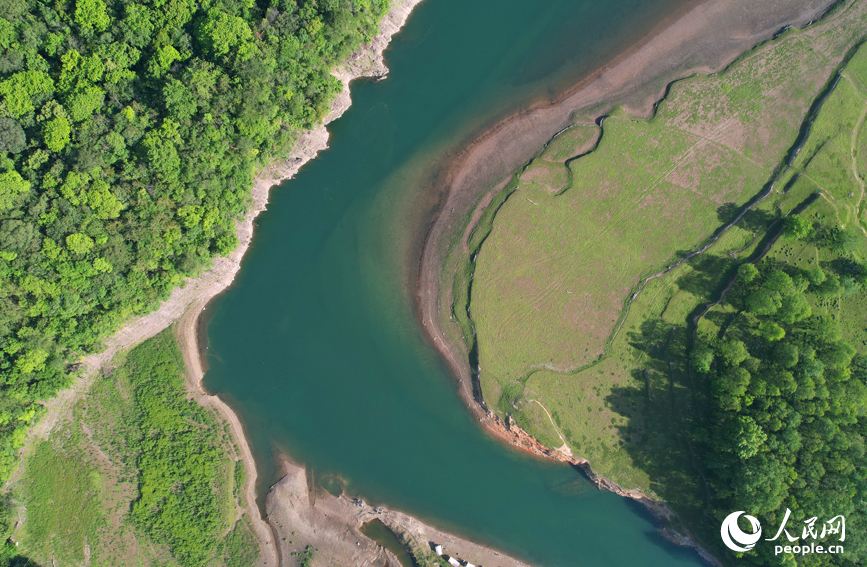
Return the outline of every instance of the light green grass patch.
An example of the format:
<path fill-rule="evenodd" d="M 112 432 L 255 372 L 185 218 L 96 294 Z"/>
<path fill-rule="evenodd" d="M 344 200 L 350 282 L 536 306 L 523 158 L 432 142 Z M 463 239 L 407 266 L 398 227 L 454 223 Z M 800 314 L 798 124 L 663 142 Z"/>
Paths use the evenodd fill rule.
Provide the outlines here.
<path fill-rule="evenodd" d="M 865 134 L 863 129 L 867 111 L 867 49 L 861 46 L 847 65 L 837 86 L 824 103 L 822 110 L 812 126 L 809 138 L 793 164 L 793 170 L 813 182 L 826 200 L 832 204 L 837 221 L 842 227 L 858 226 L 863 209 L 865 194 L 863 175 Z"/>
<path fill-rule="evenodd" d="M 553 163 L 542 160 L 536 160 L 523 171 L 520 177 L 521 186 L 525 186 L 534 193 L 539 191 L 556 194 L 567 188 L 568 176 L 568 169 L 561 163 Z"/>
<path fill-rule="evenodd" d="M 69 437 L 72 432 L 66 431 L 66 443 L 41 442 L 27 465 L 24 489 L 28 495 L 30 504 L 26 509 L 26 538 L 31 544 L 30 549 L 35 556 L 48 557 L 55 555 L 80 563 L 90 556 L 90 546 L 95 546 L 99 540 L 97 534 L 99 527 L 105 522 L 100 495 L 102 482 L 98 470 L 80 459 L 80 455 L 66 450 L 63 446 L 67 443 L 75 444 L 79 439 Z"/>
<path fill-rule="evenodd" d="M 709 235 L 706 227 L 718 224 L 717 209 L 730 201 L 742 206 L 768 175 L 738 154 L 654 122 L 639 121 L 620 115 L 606 119 L 603 139 L 596 151 L 572 163 L 573 185 L 560 196 L 553 196 L 539 183 L 521 186 L 499 211 L 494 228 L 477 259 L 473 291 L 472 314 L 477 326 L 482 374 L 506 382 L 518 379 L 540 363 L 565 370 L 585 365 L 599 357 L 633 286 L 682 250 L 693 248 Z M 708 162 L 713 166 L 702 176 L 699 171 Z M 662 152 L 651 152 L 649 146 L 667 148 Z"/>
<path fill-rule="evenodd" d="M 556 163 L 563 163 L 567 160 L 591 150 L 597 141 L 601 131 L 595 124 L 591 125 L 578 124 L 571 127 L 558 135 L 549 143 L 540 157 L 545 160 Z"/>

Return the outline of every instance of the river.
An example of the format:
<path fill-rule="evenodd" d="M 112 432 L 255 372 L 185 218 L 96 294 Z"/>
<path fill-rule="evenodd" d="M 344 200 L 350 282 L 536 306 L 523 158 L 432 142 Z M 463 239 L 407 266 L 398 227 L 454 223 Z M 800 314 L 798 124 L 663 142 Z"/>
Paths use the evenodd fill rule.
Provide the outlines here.
<path fill-rule="evenodd" d="M 208 306 L 206 389 L 223 397 L 244 420 L 260 471 L 260 500 L 278 472 L 276 454 L 283 451 L 318 474 L 340 476 L 351 494 L 413 514 L 426 521 L 540 565 L 655 566 L 701 565 L 697 554 L 664 542 L 648 513 L 637 503 L 597 489 L 570 466 L 538 460 L 517 452 L 486 435 L 463 406 L 446 365 L 421 333 L 411 301 L 418 235 L 426 228 L 434 196 L 420 193 L 441 159 L 486 123 L 535 99 L 548 97 L 589 73 L 682 5 L 679 0 L 550 0 L 544 3 L 528 0 L 427 0 L 418 6 L 385 55 L 391 71 L 386 81 L 354 83 L 352 108 L 332 126 L 330 148 L 304 167 L 297 177 L 272 190 L 269 208 L 258 218 L 255 238 L 233 286 Z"/>

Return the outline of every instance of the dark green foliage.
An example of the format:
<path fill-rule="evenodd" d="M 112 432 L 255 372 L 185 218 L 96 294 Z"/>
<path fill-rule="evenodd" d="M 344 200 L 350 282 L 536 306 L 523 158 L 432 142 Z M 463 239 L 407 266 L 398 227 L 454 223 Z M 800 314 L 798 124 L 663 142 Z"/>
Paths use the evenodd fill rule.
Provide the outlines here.
<path fill-rule="evenodd" d="M 741 282 L 745 283 L 749 283 L 753 281 L 758 275 L 758 270 L 753 264 L 749 263 L 743 263 L 738 268 L 738 277 Z"/>
<path fill-rule="evenodd" d="M 821 285 L 825 281 L 827 276 L 822 269 L 818 266 L 806 271 L 805 275 L 811 285 L 816 286 Z"/>
<path fill-rule="evenodd" d="M 702 436 L 706 440 L 703 460 L 708 473 L 710 507 L 717 520 L 737 509 L 762 517 L 763 526 L 779 526 L 787 507 L 792 510 L 792 527 L 815 515 L 825 521 L 842 513 L 848 524 L 863 525 L 867 494 L 867 360 L 856 356 L 856 350 L 843 340 L 835 319 L 812 315 L 810 302 L 821 301 L 819 294 L 835 294 L 841 291 L 838 274 L 826 274 L 816 267 L 805 274 L 764 261 L 752 278 L 741 278 L 727 301 L 739 312 L 717 337 L 699 336 L 691 355 L 697 379 L 706 380 L 710 409 Z M 779 564 L 773 556 L 773 546 L 759 546 L 749 556 L 758 565 Z M 826 557 L 829 565 L 849 565 L 844 558 Z"/>
<path fill-rule="evenodd" d="M 783 225 L 783 234 L 788 238 L 798 240 L 807 238 L 813 234 L 813 228 L 811 222 L 807 219 L 797 214 L 793 214 L 785 218 Z"/>
<path fill-rule="evenodd" d="M 706 373 L 710 371 L 714 356 L 713 350 L 706 345 L 702 345 L 694 349 L 692 353 L 692 367 L 699 372 Z"/>
<path fill-rule="evenodd" d="M 843 291 L 840 279 L 836 274 L 829 274 L 826 278 L 820 285 L 816 286 L 816 290 L 818 294 L 827 297 L 839 296 Z"/>
<path fill-rule="evenodd" d="M 777 311 L 781 304 L 779 295 L 768 289 L 760 288 L 755 290 L 747 297 L 746 304 L 746 309 L 751 313 L 758 315 L 772 315 Z"/>
<path fill-rule="evenodd" d="M 187 397 L 183 361 L 170 330 L 131 350 L 123 369 L 133 386 L 136 411 L 134 418 L 139 437 L 129 440 L 139 475 L 138 479 L 139 495 L 132 505 L 131 517 L 154 541 L 168 544 L 172 555 L 185 566 L 207 565 L 219 550 L 221 528 L 225 520 L 221 515 L 221 496 L 215 488 L 216 477 L 223 471 L 225 455 L 215 445 L 215 438 L 211 430 L 216 425 L 211 415 L 194 401 Z M 242 538 L 240 533 L 233 537 Z"/>
<path fill-rule="evenodd" d="M 18 154 L 25 148 L 26 142 L 26 136 L 21 126 L 16 120 L 6 117 L 0 117 L 0 153 Z"/>
<path fill-rule="evenodd" d="M 785 335 L 785 330 L 778 324 L 772 321 L 763 321 L 759 326 L 757 330 L 757 335 L 768 341 L 776 341 L 782 339 Z"/>
<path fill-rule="evenodd" d="M 303 129 L 313 127 L 329 110 L 332 97 L 341 87 L 328 70 L 373 36 L 389 0 L 225 1 L 217 5 L 186 0 L 160 0 L 153 2 L 86 0 L 18 0 L 0 16 L 0 376 L 0 481 L 7 477 L 36 405 L 68 382 L 69 363 L 98 348 L 101 340 L 131 316 L 151 311 L 175 286 L 236 246 L 235 222 L 247 209 L 254 173 L 260 166 L 286 155 Z"/>
<path fill-rule="evenodd" d="M 782 368 L 788 369 L 796 365 L 798 361 L 798 350 L 796 346 L 787 342 L 782 342 L 775 346 L 771 354 L 770 360 Z"/>

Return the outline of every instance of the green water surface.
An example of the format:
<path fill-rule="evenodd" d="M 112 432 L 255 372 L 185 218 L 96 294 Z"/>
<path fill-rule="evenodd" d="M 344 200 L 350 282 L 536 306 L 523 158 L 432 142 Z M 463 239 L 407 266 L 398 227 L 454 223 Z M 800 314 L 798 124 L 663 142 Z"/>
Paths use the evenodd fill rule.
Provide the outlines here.
<path fill-rule="evenodd" d="M 233 286 L 209 307 L 206 388 L 228 400 L 245 422 L 260 469 L 260 498 L 276 475 L 274 451 L 284 451 L 320 475 L 340 478 L 347 492 L 406 512 L 541 565 L 642 566 L 701 565 L 696 553 L 668 544 L 658 535 L 653 520 L 638 504 L 595 488 L 570 466 L 537 460 L 518 453 L 485 435 L 457 396 L 452 375 L 418 329 L 407 283 L 417 260 L 409 245 L 427 225 L 423 191 L 436 163 L 476 129 L 504 112 L 556 92 L 599 66 L 681 5 L 680 0 L 427 0 L 419 5 L 386 54 L 391 73 L 386 81 L 354 83 L 352 109 L 330 126 L 332 147 L 302 169 L 297 178 L 272 191 L 269 207 L 258 219 L 255 238 Z"/>

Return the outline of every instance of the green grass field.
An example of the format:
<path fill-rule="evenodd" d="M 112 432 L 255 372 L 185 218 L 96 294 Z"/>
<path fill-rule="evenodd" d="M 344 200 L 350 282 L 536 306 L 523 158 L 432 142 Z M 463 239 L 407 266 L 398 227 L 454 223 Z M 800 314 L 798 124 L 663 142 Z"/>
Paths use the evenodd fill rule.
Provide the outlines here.
<path fill-rule="evenodd" d="M 244 478 L 233 457 L 232 440 L 219 419 L 190 399 L 184 382 L 182 361 L 173 335 L 170 330 L 119 356 L 114 371 L 99 377 L 74 408 L 73 414 L 57 425 L 48 440 L 40 443 L 26 461 L 26 475 L 10 494 L 22 522 L 14 535 L 20 553 L 41 564 L 87 564 L 95 566 L 167 566 L 206 565 L 244 567 L 258 559 L 258 548 L 246 516 L 238 517 L 236 482 Z M 150 499 L 166 491 L 183 496 L 179 502 L 160 501 L 155 515 L 147 513 L 147 521 L 131 512 L 146 492 Z M 196 481 L 180 479 L 190 458 L 195 459 Z M 160 461 L 160 438 L 167 441 L 171 461 Z M 167 539 L 161 526 L 172 526 L 180 520 L 189 534 L 175 528 Z M 189 492 L 199 481 L 205 495 Z M 165 431 L 162 424 L 172 422 L 176 427 Z M 185 501 L 195 505 L 195 509 L 183 509 Z"/>
<path fill-rule="evenodd" d="M 496 214 L 475 262 L 468 328 L 475 324 L 481 386 L 487 405 L 499 414 L 513 414 L 519 425 L 551 447 L 560 447 L 563 438 L 574 455 L 587 458 L 595 471 L 628 489 L 636 488 L 671 504 L 701 543 L 716 547 L 719 526 L 708 524 L 704 515 L 707 494 L 694 435 L 702 415 L 702 384 L 692 384 L 685 358 L 691 338 L 690 322 L 701 306 L 715 300 L 740 263 L 754 256 L 766 245 L 766 232 L 818 190 L 823 196 L 807 210 L 817 224 L 844 225 L 856 258 L 867 258 L 863 205 L 864 120 L 867 109 L 867 49 L 861 49 L 845 68 L 843 77 L 822 108 L 802 150 L 768 195 L 701 255 L 650 281 L 630 304 L 641 282 L 699 247 L 761 191 L 784 161 L 812 104 L 865 28 L 863 8 L 840 10 L 833 18 L 806 30 L 792 30 L 747 54 L 720 75 L 693 78 L 676 83 L 651 120 L 641 120 L 618 110 L 604 120 L 598 148 L 577 159 L 568 159 L 592 147 L 594 125 L 571 129 L 585 144 L 553 141 L 516 179 L 516 188 Z M 861 353 L 867 348 L 864 320 L 867 295 L 861 290 L 816 308 L 832 310 Z M 837 258 L 819 258 L 803 244 L 780 240 L 768 254 L 788 262 L 833 262 Z M 699 332 L 719 330 L 734 314 L 724 303 L 701 320 Z"/>
<path fill-rule="evenodd" d="M 55 449 L 50 442 L 41 442 L 28 465 L 28 492 L 32 503 L 27 509 L 28 537 L 34 543 L 31 549 L 34 556 L 50 557 L 55 554 L 77 563 L 83 563 L 91 554 L 90 547 L 99 541 L 98 530 L 106 524 L 103 509 L 103 478 L 98 469 L 87 465 L 74 453 L 61 448 Z M 79 435 L 69 435 L 65 441 L 73 445 L 80 442 Z"/>
<path fill-rule="evenodd" d="M 626 300 L 641 278 L 663 268 L 685 251 L 698 247 L 726 218 L 759 192 L 796 138 L 804 115 L 833 72 L 834 62 L 852 42 L 854 18 L 830 34 L 820 26 L 805 32 L 793 31 L 747 55 L 721 75 L 678 81 L 651 121 L 634 118 L 619 110 L 605 119 L 598 148 L 577 160 L 567 159 L 591 149 L 597 127 L 580 125 L 558 136 L 519 177 L 516 190 L 498 212 L 492 230 L 477 258 L 473 282 L 471 312 L 477 331 L 482 388 L 489 405 L 497 408 L 501 390 L 511 393 L 534 370 L 572 371 L 599 359 L 622 313 Z M 754 233 L 763 229 L 765 218 L 756 218 L 746 230 Z"/>

